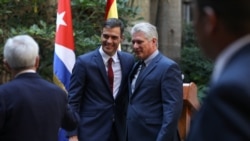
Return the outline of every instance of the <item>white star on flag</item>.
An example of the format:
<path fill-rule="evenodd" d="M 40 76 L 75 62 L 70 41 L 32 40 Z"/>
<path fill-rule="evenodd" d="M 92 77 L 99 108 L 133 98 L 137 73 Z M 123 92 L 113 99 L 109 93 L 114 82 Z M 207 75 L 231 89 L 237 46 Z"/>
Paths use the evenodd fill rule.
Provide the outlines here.
<path fill-rule="evenodd" d="M 57 13 L 57 18 L 56 22 L 57 26 L 56 31 L 58 31 L 60 25 L 67 26 L 67 25 L 64 20 L 63 18 L 64 18 L 66 12 L 65 11 L 61 13 L 59 13 L 61 14 Z"/>

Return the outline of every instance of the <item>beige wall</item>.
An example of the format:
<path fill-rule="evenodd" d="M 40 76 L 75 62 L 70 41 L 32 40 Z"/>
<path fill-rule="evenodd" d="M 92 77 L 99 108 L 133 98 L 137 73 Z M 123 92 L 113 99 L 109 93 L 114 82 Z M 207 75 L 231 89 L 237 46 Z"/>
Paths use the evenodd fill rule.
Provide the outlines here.
<path fill-rule="evenodd" d="M 138 6 L 140 11 L 139 10 L 139 15 L 137 16 L 142 17 L 144 18 L 144 21 L 150 21 L 150 0 L 134 0 L 134 6 Z"/>

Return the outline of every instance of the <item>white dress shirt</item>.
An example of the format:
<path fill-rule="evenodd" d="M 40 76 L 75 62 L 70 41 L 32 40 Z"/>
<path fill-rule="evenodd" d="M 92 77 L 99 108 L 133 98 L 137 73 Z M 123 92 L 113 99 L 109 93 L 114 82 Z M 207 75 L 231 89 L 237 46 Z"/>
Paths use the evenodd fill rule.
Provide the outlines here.
<path fill-rule="evenodd" d="M 24 70 L 16 74 L 15 77 L 16 77 L 21 74 L 26 73 L 36 73 L 36 71 L 32 69 L 26 69 L 28 70 Z"/>
<path fill-rule="evenodd" d="M 138 77 L 141 70 L 142 65 L 141 67 L 140 65 L 136 73 L 133 78 L 131 83 L 131 87 L 132 93 L 134 92 L 136 81 Z M 149 56 L 145 61 L 144 59 L 145 67 L 144 69 L 148 66 L 153 59 L 158 55 L 159 51 L 157 50 L 155 51 L 154 52 L 154 53 Z"/>
<path fill-rule="evenodd" d="M 114 75 L 113 93 L 113 97 L 116 98 L 117 95 L 120 87 L 120 85 L 122 78 L 122 72 L 119 58 L 118 57 L 117 52 L 112 56 L 107 55 L 103 50 L 101 46 L 99 50 L 99 51 L 102 57 L 104 65 L 105 65 L 106 71 L 108 74 L 108 61 L 110 57 L 113 59 L 112 67 Z"/>

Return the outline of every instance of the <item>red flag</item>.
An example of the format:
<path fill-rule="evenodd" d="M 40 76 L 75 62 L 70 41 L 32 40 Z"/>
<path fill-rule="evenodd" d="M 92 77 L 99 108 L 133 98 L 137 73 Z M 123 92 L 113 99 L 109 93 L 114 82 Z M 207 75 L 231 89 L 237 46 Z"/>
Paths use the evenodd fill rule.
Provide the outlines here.
<path fill-rule="evenodd" d="M 71 9 L 70 0 L 58 0 L 57 20 L 56 35 L 56 43 L 59 44 L 60 44 L 72 50 L 74 50 L 74 44 L 73 35 L 72 22 Z"/>
<path fill-rule="evenodd" d="M 56 24 L 55 47 L 54 62 L 53 66 L 54 76 L 54 82 L 58 85 L 62 87 L 67 90 L 69 89 L 70 76 L 75 62 L 74 45 L 73 33 L 72 22 L 71 9 L 70 0 L 59 0 L 58 3 L 57 17 Z"/>
<path fill-rule="evenodd" d="M 118 18 L 117 6 L 116 1 L 117 0 L 107 0 L 106 7 L 105 15 L 105 19 L 112 18 Z"/>
<path fill-rule="evenodd" d="M 72 24 L 71 7 L 70 0 L 58 0 L 58 8 L 57 13 L 55 43 L 54 61 L 53 66 L 54 77 L 53 79 L 56 84 L 60 86 L 67 91 L 68 91 L 69 87 L 70 78 L 73 66 L 74 66 L 75 60 L 74 46 L 73 29 Z M 69 139 L 66 137 L 66 133 L 63 129 L 59 129 L 59 141 L 64 141 Z"/>

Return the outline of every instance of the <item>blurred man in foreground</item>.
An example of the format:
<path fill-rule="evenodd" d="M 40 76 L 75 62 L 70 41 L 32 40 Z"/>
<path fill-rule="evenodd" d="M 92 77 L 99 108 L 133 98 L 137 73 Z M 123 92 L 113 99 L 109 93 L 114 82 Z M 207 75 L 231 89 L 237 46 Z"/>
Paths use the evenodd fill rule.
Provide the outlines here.
<path fill-rule="evenodd" d="M 207 56 L 215 61 L 215 64 L 211 80 L 210 89 L 204 102 L 204 103 L 199 111 L 193 119 L 187 141 L 250 141 L 250 82 L 249 75 L 250 77 L 250 11 L 250 0 L 194 0 L 194 24 L 197 37 L 202 49 Z"/>

